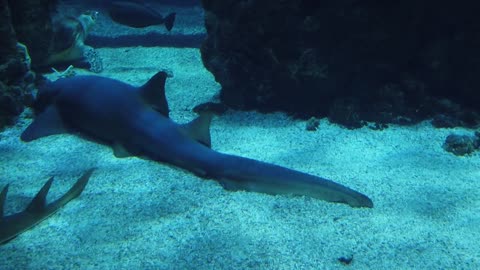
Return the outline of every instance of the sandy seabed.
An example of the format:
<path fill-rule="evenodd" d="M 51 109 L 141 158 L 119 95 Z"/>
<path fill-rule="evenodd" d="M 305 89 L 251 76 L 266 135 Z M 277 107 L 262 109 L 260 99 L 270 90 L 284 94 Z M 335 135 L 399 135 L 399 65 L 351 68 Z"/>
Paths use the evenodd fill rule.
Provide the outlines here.
<path fill-rule="evenodd" d="M 294 120 L 281 113 L 268 114 L 229 111 L 213 121 L 211 130 L 213 148 L 219 151 L 269 162 L 334 180 L 368 195 L 375 203 L 374 209 L 355 209 L 348 206 L 303 197 L 273 196 L 258 193 L 225 191 L 216 181 L 201 179 L 188 172 L 163 164 L 134 157 L 117 160 L 109 148 L 71 135 L 55 135 L 24 144 L 18 137 L 31 120 L 25 117 L 19 120 L 18 124 L 0 133 L 0 186 L 11 183 L 5 214 L 21 211 L 50 175 L 56 177 L 48 200 L 56 199 L 89 167 L 98 167 L 82 195 L 45 221 L 0 248 L 0 269 L 327 269 L 480 269 L 480 155 L 457 157 L 444 151 L 441 146 L 449 133 L 469 134 L 473 131 L 461 129 L 435 129 L 427 122 L 408 127 L 393 126 L 379 132 L 367 128 L 348 130 L 322 120 L 318 132 L 306 132 L 304 121 Z M 159 70 L 167 70 L 175 76 L 168 79 L 166 91 L 173 121 L 185 123 L 196 117 L 190 110 L 197 104 L 217 99 L 219 86 L 203 67 L 198 49 L 138 48 L 98 49 L 104 60 L 105 70 L 101 75 L 140 85 Z M 354 259 L 348 267 L 337 260 L 342 257 Z"/>

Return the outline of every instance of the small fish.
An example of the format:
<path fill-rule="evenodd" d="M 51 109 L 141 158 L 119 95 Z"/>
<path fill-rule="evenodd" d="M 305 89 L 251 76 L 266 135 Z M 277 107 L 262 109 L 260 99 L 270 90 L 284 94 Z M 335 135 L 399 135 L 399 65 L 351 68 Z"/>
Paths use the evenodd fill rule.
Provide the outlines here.
<path fill-rule="evenodd" d="M 28 230 L 53 214 L 70 201 L 80 195 L 84 189 L 94 169 L 89 169 L 84 173 L 70 189 L 70 190 L 57 200 L 49 204 L 46 203 L 46 197 L 53 181 L 53 177 L 50 178 L 32 200 L 28 206 L 24 211 L 14 214 L 5 217 L 3 210 L 8 190 L 8 185 L 4 187 L 0 194 L 0 244 L 3 244 L 14 238 L 20 234 Z"/>
<path fill-rule="evenodd" d="M 175 19 L 176 13 L 171 13 L 165 17 L 156 11 L 146 6 L 139 3 L 130 2 L 126 1 L 117 1 L 111 3 L 108 8 L 108 13 L 111 19 L 116 22 L 120 24 L 136 28 L 142 28 L 154 25 L 159 25 L 164 24 L 167 30 L 170 31 L 173 27 Z"/>

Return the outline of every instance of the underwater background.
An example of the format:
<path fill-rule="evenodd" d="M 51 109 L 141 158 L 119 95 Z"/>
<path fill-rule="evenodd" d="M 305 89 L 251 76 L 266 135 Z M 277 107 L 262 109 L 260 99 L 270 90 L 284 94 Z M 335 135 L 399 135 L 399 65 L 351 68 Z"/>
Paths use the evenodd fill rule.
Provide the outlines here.
<path fill-rule="evenodd" d="M 469 113 L 446 113 L 438 119 L 458 119 L 462 124 L 441 128 L 431 123 L 436 108 L 423 115 L 406 123 L 378 119 L 377 126 L 367 114 L 364 120 L 332 117 L 332 112 L 312 111 L 292 113 L 296 106 L 271 108 L 264 112 L 237 110 L 239 106 L 248 109 L 258 102 L 272 106 L 267 94 L 250 99 L 230 94 L 235 85 L 224 85 L 226 73 L 243 74 L 231 80 L 243 80 L 245 72 L 231 68 L 223 73 L 199 50 L 207 36 L 204 6 L 193 1 L 147 1 L 148 6 L 164 14 L 176 11 L 176 21 L 170 32 L 162 24 L 137 29 L 113 22 L 105 12 L 108 1 L 69 1 L 57 2 L 58 13 L 76 16 L 86 10 L 98 10 L 98 16 L 85 41 L 101 60 L 101 68 L 60 66 L 54 71 L 49 67 L 36 72 L 52 80 L 67 76 L 94 74 L 120 80 L 139 87 L 161 69 L 172 75 L 166 82 L 166 94 L 170 109 L 170 118 L 178 123 L 187 123 L 196 117 L 194 110 L 198 105 L 213 102 L 227 105 L 213 120 L 211 127 L 212 148 L 217 151 L 264 161 L 333 180 L 368 195 L 374 201 L 374 208 L 352 208 L 345 204 L 330 203 L 312 198 L 224 190 L 217 181 L 203 179 L 175 167 L 138 157 L 116 158 L 109 147 L 68 134 L 49 136 L 27 144 L 20 140 L 20 135 L 34 118 L 32 109 L 27 109 L 0 132 L 0 187 L 10 184 L 4 211 L 6 215 L 22 211 L 49 177 L 56 176 L 47 200 L 61 196 L 84 171 L 92 167 L 97 168 L 82 194 L 46 220 L 0 247 L 0 269 L 346 269 L 480 269 L 480 215 L 480 163 L 478 126 L 475 111 L 479 108 L 466 103 L 459 106 Z M 453 134 L 467 143 L 448 146 L 447 137 Z M 304 116 L 310 112 L 314 119 Z"/>

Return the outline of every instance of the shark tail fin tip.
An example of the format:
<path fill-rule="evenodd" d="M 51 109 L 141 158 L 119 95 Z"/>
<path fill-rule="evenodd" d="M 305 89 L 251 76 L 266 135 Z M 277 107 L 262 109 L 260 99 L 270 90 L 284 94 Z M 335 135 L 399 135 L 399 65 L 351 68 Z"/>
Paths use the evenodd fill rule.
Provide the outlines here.
<path fill-rule="evenodd" d="M 77 179 L 77 180 L 73 186 L 61 197 L 55 201 L 51 203 L 51 205 L 55 205 L 56 208 L 59 208 L 66 204 L 73 199 L 77 197 L 82 193 L 95 169 L 96 168 L 91 168 L 83 173 L 81 177 Z"/>
<path fill-rule="evenodd" d="M 82 193 L 90 178 L 96 168 L 91 168 L 85 172 L 70 189 L 67 193 L 72 195 L 72 199 L 76 197 L 81 193 Z"/>

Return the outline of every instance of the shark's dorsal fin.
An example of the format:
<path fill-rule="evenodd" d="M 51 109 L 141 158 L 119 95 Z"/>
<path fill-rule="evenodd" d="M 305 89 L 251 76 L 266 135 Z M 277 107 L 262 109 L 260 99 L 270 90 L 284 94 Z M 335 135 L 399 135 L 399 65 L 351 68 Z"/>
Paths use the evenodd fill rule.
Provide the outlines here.
<path fill-rule="evenodd" d="M 159 112 L 163 115 L 167 117 L 169 116 L 169 110 L 167 101 L 165 95 L 165 85 L 166 79 L 169 75 L 164 71 L 160 71 L 149 80 L 149 81 L 139 88 L 140 94 L 145 103 L 149 105 L 154 109 Z"/>
<path fill-rule="evenodd" d="M 6 197 L 8 190 L 9 185 L 7 184 L 3 189 L 1 193 L 0 194 L 0 222 L 1 222 L 4 216 L 4 207 L 6 199 Z"/>
<path fill-rule="evenodd" d="M 46 110 L 37 116 L 32 123 L 21 135 L 21 139 L 26 142 L 27 142 L 43 137 L 51 135 L 65 133 L 66 131 L 63 122 L 57 109 L 55 106 L 49 106 Z"/>
<path fill-rule="evenodd" d="M 114 143 L 112 146 L 112 147 L 115 157 L 119 158 L 123 158 L 132 156 L 132 154 L 122 145 L 118 143 Z"/>
<path fill-rule="evenodd" d="M 200 114 L 200 116 L 188 123 L 181 126 L 181 131 L 187 136 L 192 139 L 197 141 L 210 148 L 211 146 L 210 126 L 211 120 L 214 114 L 209 112 L 205 112 Z"/>
<path fill-rule="evenodd" d="M 43 211 L 45 209 L 46 205 L 46 197 L 48 193 L 54 178 L 50 176 L 50 178 L 44 185 L 32 200 L 26 209 L 26 212 L 34 213 L 38 213 Z"/>

